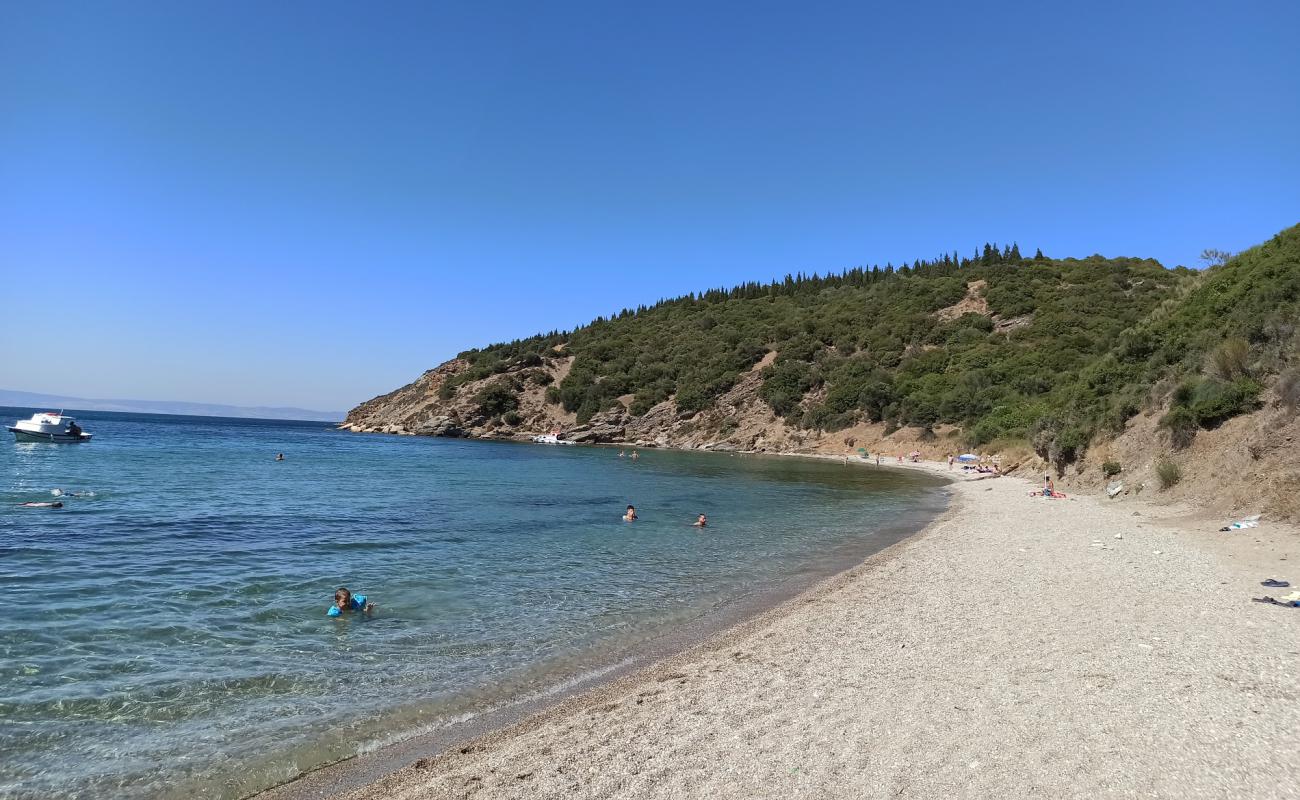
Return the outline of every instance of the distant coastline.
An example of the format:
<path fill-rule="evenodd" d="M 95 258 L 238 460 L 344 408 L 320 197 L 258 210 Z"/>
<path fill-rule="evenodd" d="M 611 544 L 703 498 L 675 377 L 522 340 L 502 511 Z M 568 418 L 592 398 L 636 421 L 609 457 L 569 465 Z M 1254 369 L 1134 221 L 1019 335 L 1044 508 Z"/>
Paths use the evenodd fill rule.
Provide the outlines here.
<path fill-rule="evenodd" d="M 165 401 L 122 399 L 92 399 L 0 389 L 0 405 L 14 407 L 60 409 L 75 411 L 101 411 L 192 416 L 335 422 L 343 421 L 345 414 L 341 411 L 322 411 L 290 407 L 241 406 L 178 401 Z"/>

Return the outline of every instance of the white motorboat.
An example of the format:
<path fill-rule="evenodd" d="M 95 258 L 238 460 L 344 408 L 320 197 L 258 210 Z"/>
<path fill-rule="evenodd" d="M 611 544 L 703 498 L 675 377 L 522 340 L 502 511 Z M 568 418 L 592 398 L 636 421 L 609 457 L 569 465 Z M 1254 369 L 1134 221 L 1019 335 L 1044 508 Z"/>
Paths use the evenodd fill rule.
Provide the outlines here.
<path fill-rule="evenodd" d="M 62 412 L 41 412 L 35 414 L 28 420 L 20 420 L 6 429 L 14 434 L 16 440 L 22 442 L 38 442 L 71 443 L 89 441 L 93 435 L 83 431 L 73 417 L 63 415 Z"/>
<path fill-rule="evenodd" d="M 557 434 L 553 433 L 549 434 L 533 436 L 532 441 L 536 443 L 554 445 L 575 445 L 577 442 L 568 441 L 559 439 Z"/>

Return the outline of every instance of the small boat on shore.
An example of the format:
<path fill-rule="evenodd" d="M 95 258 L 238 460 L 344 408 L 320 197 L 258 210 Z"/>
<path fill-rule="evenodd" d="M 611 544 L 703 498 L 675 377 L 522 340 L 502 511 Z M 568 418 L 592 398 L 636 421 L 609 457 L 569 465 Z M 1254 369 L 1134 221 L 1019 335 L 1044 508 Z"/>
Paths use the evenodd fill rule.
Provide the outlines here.
<path fill-rule="evenodd" d="M 88 441 L 92 438 L 92 434 L 83 432 L 73 417 L 64 415 L 60 412 L 40 412 L 32 415 L 31 419 L 17 421 L 14 426 L 7 426 L 7 430 L 14 434 L 16 441 L 29 442 L 74 443 Z"/>
<path fill-rule="evenodd" d="M 556 433 L 533 436 L 531 441 L 535 443 L 554 445 L 575 445 L 577 442 L 568 441 L 559 439 Z"/>

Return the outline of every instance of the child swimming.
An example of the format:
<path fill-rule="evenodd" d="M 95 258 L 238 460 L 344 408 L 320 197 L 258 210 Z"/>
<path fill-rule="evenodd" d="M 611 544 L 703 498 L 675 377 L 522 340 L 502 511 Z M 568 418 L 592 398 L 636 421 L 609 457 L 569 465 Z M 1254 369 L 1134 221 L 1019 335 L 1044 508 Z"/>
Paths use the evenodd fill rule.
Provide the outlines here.
<path fill-rule="evenodd" d="M 368 614 L 375 608 L 374 604 L 367 601 L 367 597 L 363 594 L 353 595 L 350 590 L 345 587 L 341 587 L 334 593 L 334 603 L 327 612 L 327 616 L 340 616 L 343 612 L 357 611 Z"/>

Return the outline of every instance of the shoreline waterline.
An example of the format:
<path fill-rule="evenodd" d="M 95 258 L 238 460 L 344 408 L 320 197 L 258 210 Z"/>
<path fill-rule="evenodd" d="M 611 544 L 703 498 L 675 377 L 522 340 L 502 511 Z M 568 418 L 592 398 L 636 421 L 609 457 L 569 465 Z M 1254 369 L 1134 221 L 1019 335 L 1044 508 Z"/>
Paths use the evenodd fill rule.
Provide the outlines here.
<path fill-rule="evenodd" d="M 918 533 L 788 601 L 675 656 L 354 789 L 322 787 L 318 796 L 350 800 L 451 800 L 465 797 L 588 800 L 708 797 L 720 800 L 887 797 L 1155 796 L 1261 797 L 1293 784 L 1300 758 L 1276 738 L 1300 727 L 1300 677 L 1288 667 L 1295 610 L 1252 603 L 1263 575 L 1295 578 L 1286 565 L 1300 563 L 1300 529 L 1274 522 L 1240 535 L 1218 534 L 1218 517 L 1142 499 L 1077 495 L 1065 500 L 1044 498 L 1023 478 L 967 476 L 954 472 L 949 509 Z M 944 466 L 928 463 L 908 467 L 944 474 Z"/>
<path fill-rule="evenodd" d="M 724 646 L 727 641 L 837 589 L 858 571 L 900 556 L 902 546 L 920 537 L 957 509 L 950 487 L 953 478 L 913 464 L 881 464 L 850 458 L 844 466 L 926 474 L 940 482 L 931 492 L 931 501 L 915 509 L 915 516 L 906 521 L 876 528 L 869 538 L 843 546 L 828 568 L 825 561 L 817 571 L 788 575 L 777 585 L 711 610 L 683 626 L 606 655 L 611 657 L 574 675 L 557 675 L 558 681 L 543 690 L 516 697 L 430 731 L 401 736 L 371 750 L 311 769 L 275 786 L 245 796 L 244 800 L 301 800 L 328 797 L 363 788 L 415 762 L 437 758 L 457 748 L 475 747 L 572 711 L 622 687 L 636 685 L 677 660 L 698 651 Z M 738 458 L 802 459 L 839 463 L 843 458 L 820 453 L 730 453 Z M 691 453 L 695 451 L 656 447 L 659 451 Z"/>

